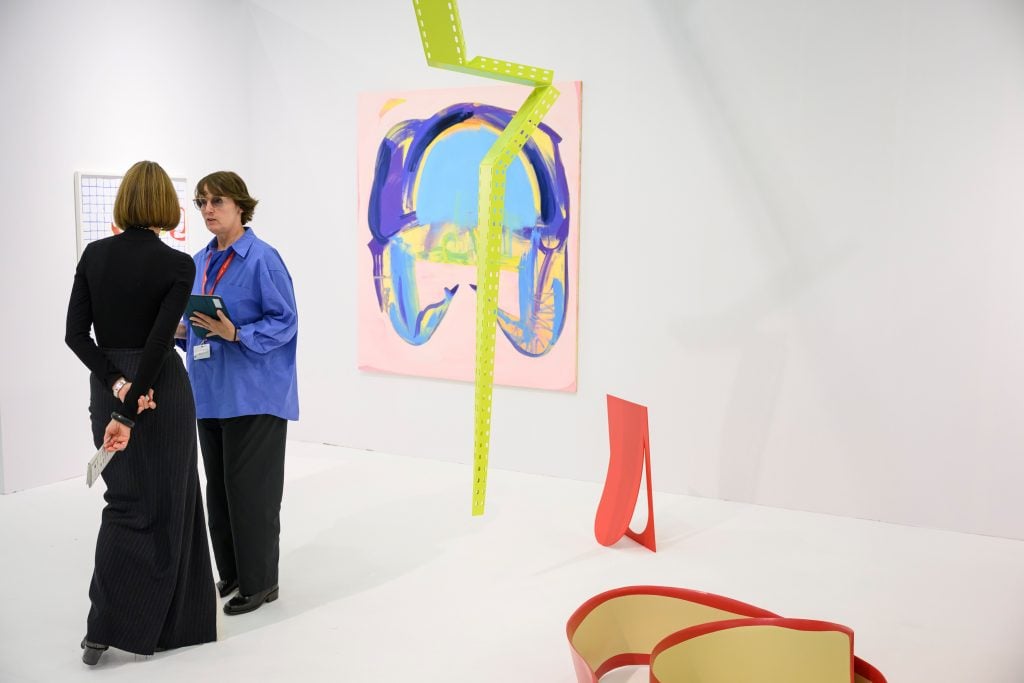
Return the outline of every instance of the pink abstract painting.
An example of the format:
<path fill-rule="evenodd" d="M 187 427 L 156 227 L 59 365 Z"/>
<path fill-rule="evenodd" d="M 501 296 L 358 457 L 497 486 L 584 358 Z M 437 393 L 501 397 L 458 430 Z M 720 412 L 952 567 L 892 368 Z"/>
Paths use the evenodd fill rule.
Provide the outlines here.
<path fill-rule="evenodd" d="M 475 359 L 478 177 L 480 161 L 530 92 L 530 87 L 507 86 L 360 94 L 358 106 L 358 364 L 362 370 L 467 381 L 473 381 Z M 572 392 L 576 390 L 579 233 L 580 155 L 582 87 L 579 81 L 555 84 L 562 94 L 507 171 L 494 374 L 496 384 Z"/>

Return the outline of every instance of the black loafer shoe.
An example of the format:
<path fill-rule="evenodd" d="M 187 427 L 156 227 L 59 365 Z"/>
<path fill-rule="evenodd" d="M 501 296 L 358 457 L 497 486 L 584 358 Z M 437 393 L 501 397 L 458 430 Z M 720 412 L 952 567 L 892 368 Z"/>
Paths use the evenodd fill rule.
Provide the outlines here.
<path fill-rule="evenodd" d="M 278 597 L 279 593 L 278 586 L 275 586 L 248 596 L 240 594 L 233 597 L 224 605 L 223 610 L 226 615 L 237 615 L 253 611 L 257 609 L 265 603 L 274 602 Z"/>
<path fill-rule="evenodd" d="M 222 580 L 217 582 L 216 586 L 220 597 L 222 598 L 226 597 L 238 589 L 238 583 L 237 579 L 232 579 L 234 580 L 226 581 Z"/>
<path fill-rule="evenodd" d="M 83 639 L 81 643 L 81 648 L 83 649 L 82 660 L 85 664 L 92 666 L 96 665 L 100 659 L 103 652 L 107 650 L 108 646 L 96 643 Z"/>

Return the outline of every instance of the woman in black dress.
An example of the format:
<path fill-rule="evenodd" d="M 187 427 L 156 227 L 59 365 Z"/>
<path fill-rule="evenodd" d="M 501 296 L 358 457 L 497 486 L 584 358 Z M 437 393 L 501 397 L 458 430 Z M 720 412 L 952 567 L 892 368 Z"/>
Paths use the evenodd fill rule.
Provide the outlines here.
<path fill-rule="evenodd" d="M 183 314 L 195 275 L 194 260 L 162 243 L 159 232 L 176 228 L 181 210 L 171 180 L 157 163 L 141 160 L 126 173 L 115 198 L 114 221 L 123 233 L 88 244 L 78 263 L 67 314 L 66 343 L 90 370 L 90 414 L 95 445 L 118 451 L 102 474 L 107 487 L 89 594 L 92 606 L 88 616 L 83 661 L 96 664 L 109 646 L 140 654 L 216 640 L 216 601 L 197 466 L 195 408 L 187 374 L 173 346 L 174 333 Z"/>

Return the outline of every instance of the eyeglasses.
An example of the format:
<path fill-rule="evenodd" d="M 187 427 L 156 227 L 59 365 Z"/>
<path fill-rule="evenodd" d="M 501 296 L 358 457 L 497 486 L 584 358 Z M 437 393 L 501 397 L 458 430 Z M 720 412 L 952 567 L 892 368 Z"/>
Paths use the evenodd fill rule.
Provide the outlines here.
<path fill-rule="evenodd" d="M 215 196 L 208 199 L 204 197 L 198 197 L 193 200 L 194 204 L 199 210 L 203 210 L 207 204 L 209 202 L 213 208 L 220 208 L 224 203 L 225 198 L 220 196 Z"/>

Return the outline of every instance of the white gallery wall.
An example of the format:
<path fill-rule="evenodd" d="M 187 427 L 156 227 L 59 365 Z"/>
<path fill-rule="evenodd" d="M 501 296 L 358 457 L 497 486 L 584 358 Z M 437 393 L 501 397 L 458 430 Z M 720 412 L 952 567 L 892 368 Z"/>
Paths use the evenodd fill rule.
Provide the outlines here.
<path fill-rule="evenodd" d="M 1024 539 L 1024 419 L 1024 281 L 1018 273 L 1024 248 L 1024 4 L 1018 0 L 720 1 L 524 0 L 511 16 L 494 0 L 461 0 L 468 52 L 553 68 L 557 78 L 584 81 L 578 393 L 495 388 L 491 465 L 598 482 L 608 459 L 604 396 L 609 393 L 649 405 L 655 489 Z M 472 387 L 468 384 L 364 373 L 356 369 L 355 264 L 365 240 L 356 233 L 355 101 L 358 91 L 478 85 L 484 81 L 426 67 L 408 0 L 367 3 L 268 0 L 165 3 L 4 2 L 0 11 L 0 90 L 4 95 L 0 188 L 11 219 L 1 277 L 6 290 L 33 293 L 4 299 L 4 318 L 20 332 L 3 336 L 0 408 L 5 492 L 78 474 L 87 454 L 86 373 L 63 344 L 63 317 L 74 261 L 72 171 L 120 169 L 148 157 L 193 180 L 218 167 L 239 170 L 261 202 L 252 225 L 286 257 L 300 298 L 300 422 L 291 426 L 291 438 L 460 462 L 471 460 Z M 157 105 L 154 70 L 174 92 L 167 106 Z"/>
<path fill-rule="evenodd" d="M 231 34 L 248 32 L 246 6 L 235 2 L 101 0 L 85 3 L 68 0 L 1 0 L 0 5 L 0 197 L 6 212 L 0 281 L 6 334 L 0 335 L 0 431 L 2 435 L 3 491 L 10 492 L 82 474 L 92 448 L 88 411 L 88 372 L 64 343 L 64 322 L 76 261 L 74 171 L 123 173 L 138 159 L 155 159 L 171 174 L 194 182 L 210 171 L 227 166 L 249 171 L 248 71 L 244 42 Z M 198 211 L 189 208 L 190 242 L 197 250 L 207 239 Z"/>

